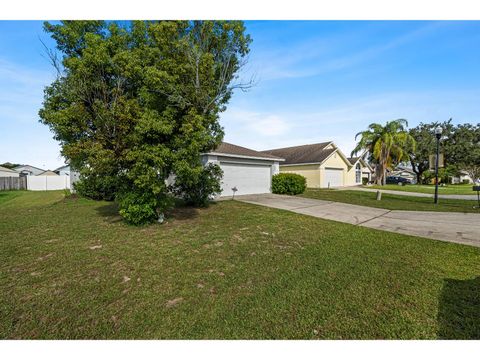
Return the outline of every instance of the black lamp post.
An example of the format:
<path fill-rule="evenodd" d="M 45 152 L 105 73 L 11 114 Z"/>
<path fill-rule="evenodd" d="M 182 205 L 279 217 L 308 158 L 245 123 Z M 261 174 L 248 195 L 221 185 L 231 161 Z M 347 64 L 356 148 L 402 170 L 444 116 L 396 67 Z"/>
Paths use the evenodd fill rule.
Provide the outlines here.
<path fill-rule="evenodd" d="M 442 133 L 442 128 L 439 126 L 435 128 L 435 135 L 437 140 L 436 145 L 436 149 L 435 170 L 435 188 L 434 203 L 438 205 L 438 178 L 439 158 L 439 144 Z"/>

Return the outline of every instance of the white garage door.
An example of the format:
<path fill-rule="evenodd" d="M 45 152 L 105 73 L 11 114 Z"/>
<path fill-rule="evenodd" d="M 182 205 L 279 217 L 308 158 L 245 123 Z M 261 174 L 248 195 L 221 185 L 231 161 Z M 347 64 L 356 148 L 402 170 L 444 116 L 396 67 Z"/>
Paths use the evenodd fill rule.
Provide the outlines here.
<path fill-rule="evenodd" d="M 237 195 L 258 194 L 270 192 L 271 175 L 271 165 L 256 165 L 240 164 L 221 162 L 220 165 L 223 171 L 222 190 L 221 196 L 229 196 L 233 195 L 232 188 L 236 187 L 238 191 L 234 194 Z"/>
<path fill-rule="evenodd" d="M 327 188 L 330 187 L 336 187 L 343 186 L 343 169 L 325 168 L 324 184 L 323 186 Z"/>

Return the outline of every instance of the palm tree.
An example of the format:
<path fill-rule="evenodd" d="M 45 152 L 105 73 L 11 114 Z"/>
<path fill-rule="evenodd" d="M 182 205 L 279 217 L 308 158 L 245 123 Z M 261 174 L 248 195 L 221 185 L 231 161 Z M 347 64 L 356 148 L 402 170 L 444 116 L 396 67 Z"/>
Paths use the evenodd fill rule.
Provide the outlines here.
<path fill-rule="evenodd" d="M 376 183 L 379 185 L 384 185 L 386 181 L 386 172 L 387 168 L 394 166 L 407 158 L 409 152 L 415 149 L 415 141 L 405 128 L 409 125 L 406 119 L 398 119 L 387 122 L 384 126 L 377 123 L 373 123 L 368 126 L 368 130 L 357 133 L 355 139 L 360 136 L 360 140 L 352 152 L 352 156 L 363 150 L 368 150 L 375 163 L 375 169 Z"/>

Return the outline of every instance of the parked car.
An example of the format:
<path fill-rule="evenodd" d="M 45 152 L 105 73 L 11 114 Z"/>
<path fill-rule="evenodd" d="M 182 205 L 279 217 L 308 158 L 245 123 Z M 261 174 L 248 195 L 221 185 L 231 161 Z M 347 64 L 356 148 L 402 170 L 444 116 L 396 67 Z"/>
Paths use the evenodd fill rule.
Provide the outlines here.
<path fill-rule="evenodd" d="M 412 184 L 411 180 L 403 177 L 397 176 L 388 176 L 386 179 L 386 183 L 389 184 L 396 184 L 401 185 Z"/>

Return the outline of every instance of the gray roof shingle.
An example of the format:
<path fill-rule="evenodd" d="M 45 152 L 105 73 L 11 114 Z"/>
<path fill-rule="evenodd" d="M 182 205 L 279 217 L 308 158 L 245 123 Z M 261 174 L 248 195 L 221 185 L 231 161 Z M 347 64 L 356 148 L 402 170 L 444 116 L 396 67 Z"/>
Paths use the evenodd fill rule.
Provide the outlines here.
<path fill-rule="evenodd" d="M 346 159 L 348 159 L 348 160 L 352 165 L 356 163 L 360 158 L 361 157 L 350 157 Z"/>
<path fill-rule="evenodd" d="M 224 154 L 244 156 L 249 157 L 273 159 L 284 159 L 281 157 L 277 156 L 243 147 L 226 142 L 222 142 L 215 150 L 210 153 L 219 153 Z"/>
<path fill-rule="evenodd" d="M 324 142 L 322 143 L 312 144 L 296 146 L 284 148 L 265 150 L 262 152 L 267 153 L 272 155 L 281 157 L 285 159 L 284 165 L 291 164 L 321 163 L 327 158 L 334 152 L 338 150 L 333 148 L 326 149 L 327 146 L 333 142 Z"/>

